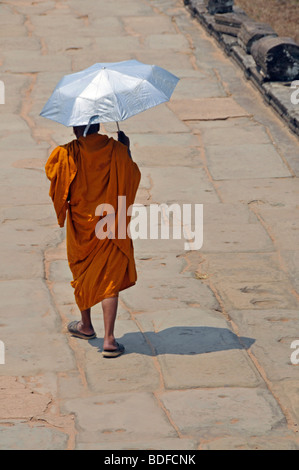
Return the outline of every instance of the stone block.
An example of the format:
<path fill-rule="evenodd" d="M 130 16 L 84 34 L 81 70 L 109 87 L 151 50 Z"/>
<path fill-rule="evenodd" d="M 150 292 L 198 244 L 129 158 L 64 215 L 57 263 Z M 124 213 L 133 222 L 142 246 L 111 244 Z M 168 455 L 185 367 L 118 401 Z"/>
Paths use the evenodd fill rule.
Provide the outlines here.
<path fill-rule="evenodd" d="M 243 23 L 238 34 L 238 38 L 239 42 L 246 52 L 250 55 L 252 44 L 253 46 L 254 42 L 266 36 L 277 37 L 277 34 L 270 25 L 266 24 L 247 21 Z"/>
<path fill-rule="evenodd" d="M 145 392 L 131 392 L 129 393 L 113 393 L 96 395 L 86 398 L 82 398 L 66 401 L 63 405 L 63 412 L 75 414 L 78 429 L 77 438 L 81 446 L 90 442 L 98 442 L 105 443 L 106 447 L 121 442 L 126 443 L 127 447 L 130 446 L 130 442 L 140 442 L 177 437 L 177 433 L 169 422 L 162 408 L 160 407 L 153 394 Z"/>
<path fill-rule="evenodd" d="M 182 434 L 197 436 L 203 439 L 209 439 L 213 437 L 225 437 L 230 436 L 239 437 L 244 436 L 249 437 L 253 436 L 275 435 L 281 432 L 288 432 L 285 418 L 273 397 L 267 389 L 237 388 L 224 387 L 222 388 L 201 390 L 169 391 L 159 394 L 162 402 Z"/>

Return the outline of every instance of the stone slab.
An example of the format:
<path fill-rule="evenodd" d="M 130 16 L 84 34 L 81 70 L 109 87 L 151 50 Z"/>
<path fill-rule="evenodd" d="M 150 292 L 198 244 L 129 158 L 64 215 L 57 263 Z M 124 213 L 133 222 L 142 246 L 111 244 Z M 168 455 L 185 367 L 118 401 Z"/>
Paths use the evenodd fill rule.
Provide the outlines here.
<path fill-rule="evenodd" d="M 218 197 L 212 184 L 209 180 L 204 169 L 200 168 L 192 169 L 194 168 L 185 167 L 156 168 L 150 167 L 148 168 L 144 167 L 141 173 L 150 175 L 150 178 L 153 183 L 151 188 L 152 202 L 158 204 L 164 203 L 168 204 L 175 203 L 181 204 L 185 203 L 194 204 L 215 203 L 218 202 Z"/>
<path fill-rule="evenodd" d="M 158 146 L 136 146 L 133 151 L 133 157 L 142 171 L 143 167 L 182 167 L 195 167 L 202 166 L 202 162 L 200 156 L 200 150 L 195 148 L 190 148 L 182 146 L 176 146 L 170 145 L 166 147 L 156 145 Z"/>
<path fill-rule="evenodd" d="M 145 47 L 151 50 L 161 50 L 165 51 L 172 50 L 178 51 L 181 53 L 185 53 L 189 52 L 189 44 L 187 40 L 183 35 L 163 33 L 164 34 L 151 34 L 146 37 L 145 42 Z"/>
<path fill-rule="evenodd" d="M 22 206 L 18 205 L 14 206 L 15 205 L 3 206 L 0 209 L 0 214 L 1 220 L 4 224 L 5 219 L 10 221 L 19 219 L 22 220 L 29 220 L 33 223 L 37 223 L 41 225 L 53 226 L 53 222 L 56 223 L 53 212 L 53 207 L 52 203 L 49 197 L 49 204 L 40 205 L 38 204 Z"/>
<path fill-rule="evenodd" d="M 125 35 L 125 30 L 124 25 L 126 17 L 121 18 L 114 15 L 110 16 L 111 17 L 106 16 L 96 15 L 90 14 L 92 15 L 88 15 L 89 27 L 92 27 L 93 31 L 92 37 L 100 38 L 101 37 L 105 37 L 103 38 Z M 130 24 L 130 20 L 134 20 L 134 17 L 129 19 Z M 136 21 L 140 18 L 136 17 Z"/>
<path fill-rule="evenodd" d="M 174 24 L 170 18 L 166 16 L 139 16 L 123 17 L 122 21 L 123 21 L 125 25 L 127 30 L 133 31 L 137 34 L 142 36 L 146 36 L 154 34 L 175 33 L 176 31 Z"/>
<path fill-rule="evenodd" d="M 18 247 L 5 248 L 0 249 L 0 256 L 1 260 L 0 271 L 0 280 L 17 279 L 34 279 L 39 279 L 43 277 L 44 273 L 43 258 L 43 254 L 41 250 L 27 248 L 25 251 L 23 247 L 18 246 Z"/>
<path fill-rule="evenodd" d="M 219 308 L 217 301 L 209 287 L 197 279 L 193 279 L 172 277 L 169 277 L 162 282 L 161 279 L 143 280 L 143 282 L 123 292 L 121 296 L 127 306 L 135 311 L 149 311 L 165 309 L 179 309 L 184 308 L 188 309 L 188 307 L 194 305 L 209 309 L 215 309 Z"/>
<path fill-rule="evenodd" d="M 244 438 L 240 437 L 226 438 L 217 438 L 212 440 L 207 443 L 200 446 L 200 450 L 216 451 L 223 450 L 234 450 L 238 451 L 242 450 L 253 451 L 253 450 L 258 451 L 273 450 L 271 451 L 284 450 L 298 450 L 298 443 L 290 437 L 288 440 L 283 437 L 272 437 L 268 438 L 262 438 L 250 437 Z"/>
<path fill-rule="evenodd" d="M 243 108 L 231 97 L 223 97 L 219 98 L 208 98 L 196 99 L 198 98 L 179 100 L 173 99 L 168 105 L 171 110 L 183 121 L 194 120 L 212 120 L 227 119 L 233 117 L 237 117 L 248 116 L 248 112 Z"/>
<path fill-rule="evenodd" d="M 268 435 L 274 435 L 280 432 L 288 432 L 284 416 L 270 393 L 263 389 L 233 388 L 226 387 L 222 388 L 201 390 L 171 391 L 162 393 L 160 397 L 165 407 L 183 435 L 199 436 L 202 440 L 217 437 L 235 436 L 235 438 Z"/>
<path fill-rule="evenodd" d="M 123 442 L 123 441 L 112 443 L 104 442 L 106 443 L 97 442 L 79 443 L 77 446 L 77 450 L 100 450 L 104 451 L 111 450 L 122 450 L 129 451 L 133 450 L 140 451 L 145 450 L 149 451 L 154 450 L 158 450 L 165 451 L 165 449 L 170 450 L 198 450 L 198 441 L 186 438 L 187 439 L 175 438 L 161 438 L 156 440 L 155 439 L 142 442 L 137 440 L 128 442 Z"/>
<path fill-rule="evenodd" d="M 275 282 L 288 282 L 288 275 L 282 271 L 279 256 L 275 253 L 222 253 L 220 257 L 219 254 L 205 253 L 203 257 L 202 253 L 190 252 L 186 259 L 188 263 L 187 271 L 198 272 L 205 274 L 212 279 L 215 284 L 224 280 L 232 285 L 236 282 L 252 283 Z"/>
<path fill-rule="evenodd" d="M 52 370 L 55 364 L 55 371 L 68 369 L 74 367 L 72 354 L 68 347 L 66 339 L 61 333 L 61 321 L 53 307 L 48 290 L 43 280 L 7 280 L 0 282 L 1 298 L 1 339 L 5 345 L 5 365 L 1 367 L 1 374 L 6 375 L 34 375 L 43 372 Z"/>
<path fill-rule="evenodd" d="M 42 424 L 33 425 L 19 420 L 8 424 L 4 422 L 3 425 L 0 420 L 0 450 L 10 450 L 14 451 L 18 450 L 22 451 L 27 450 L 66 450 L 67 448 L 69 436 L 61 431 L 60 430 L 48 427 Z"/>
<path fill-rule="evenodd" d="M 174 253 L 158 253 L 154 254 L 141 253 L 137 253 L 135 257 L 135 261 L 139 279 L 143 280 L 145 279 L 150 280 L 154 278 L 163 280 L 168 276 L 170 271 L 174 277 L 189 277 L 189 272 L 185 275 L 183 271 L 185 264 L 184 257 L 179 256 Z"/>
<path fill-rule="evenodd" d="M 95 395 L 91 397 L 66 401 L 62 407 L 64 412 L 75 414 L 78 429 L 77 442 L 81 445 L 91 442 L 101 442 L 109 445 L 121 442 L 130 444 L 130 442 L 141 442 L 176 437 L 176 432 L 169 422 L 164 412 L 152 394 L 144 392 L 138 393 L 119 393 Z"/>
<path fill-rule="evenodd" d="M 31 79 L 28 75 L 10 74 L 6 74 L 2 72 L 0 67 L 1 76 L 1 80 L 3 81 L 5 88 L 5 106 L 0 105 L 0 116 L 5 115 L 12 113 L 17 115 L 21 112 L 22 102 L 20 98 L 31 83 Z M 0 120 L 5 122 L 4 118 Z M 0 147 L 4 150 L 4 146 Z M 2 28 L 0 28 L 0 29 L 2 33 Z"/>
<path fill-rule="evenodd" d="M 268 178 L 268 177 L 260 179 L 255 175 L 253 178 L 248 180 L 244 179 L 225 181 L 219 181 L 217 185 L 218 189 L 224 200 L 226 203 L 244 202 L 249 203 L 253 201 L 261 203 L 267 203 L 277 205 L 292 204 L 298 199 L 299 193 L 299 185 L 296 178 Z"/>
<path fill-rule="evenodd" d="M 51 397 L 39 394 L 27 388 L 13 377 L 1 377 L 0 382 L 1 397 L 0 410 L 0 415 L 1 419 L 29 419 L 36 418 L 46 410 L 51 401 Z"/>
<path fill-rule="evenodd" d="M 175 133 L 188 133 L 189 131 L 188 127 L 183 123 L 177 117 L 165 104 L 162 104 L 157 107 L 148 110 L 123 122 L 121 126 L 125 133 L 129 135 L 132 133 L 158 133 L 162 134 Z"/>
<path fill-rule="evenodd" d="M 62 53 L 73 54 L 77 53 L 79 54 L 86 50 L 87 51 L 89 50 L 93 42 L 91 37 L 86 37 L 78 36 L 74 37 L 64 36 L 63 37 L 54 35 L 54 36 L 47 37 L 46 44 L 47 53 L 51 54 Z M 106 30 L 109 30 L 108 26 Z"/>
<path fill-rule="evenodd" d="M 182 52 L 176 51 L 167 50 L 159 49 L 159 52 L 157 54 L 157 50 L 143 49 L 144 50 L 135 51 L 135 56 L 139 61 L 150 64 L 154 64 L 166 69 L 170 72 L 174 74 L 174 71 L 177 70 L 179 63 L 181 68 L 185 70 L 187 69 L 194 70 L 191 59 L 190 55 Z"/>
<path fill-rule="evenodd" d="M 121 357 L 119 361 L 110 361 L 103 358 L 101 353 L 103 349 L 103 326 L 101 329 L 97 328 L 97 338 L 89 342 L 91 344 L 80 344 L 80 349 L 84 348 L 86 365 L 85 368 L 86 378 L 90 389 L 94 394 L 102 393 L 106 394 L 120 392 L 145 392 L 149 391 L 153 392 L 159 389 L 160 385 L 160 378 L 159 373 L 153 361 L 151 347 L 132 319 L 124 319 L 120 316 L 117 322 L 115 333 L 117 340 L 125 345 L 125 354 Z"/>
<path fill-rule="evenodd" d="M 297 376 L 294 380 L 287 379 L 285 380 L 281 380 L 275 383 L 273 388 L 275 393 L 279 396 L 280 402 L 288 412 L 295 426 L 299 427 L 299 410 L 298 401 L 299 385 Z M 298 375 L 298 366 L 292 366 L 296 369 Z"/>
<path fill-rule="evenodd" d="M 268 252 L 273 251 L 272 241 L 262 226 L 254 223 L 240 225 L 236 223 L 232 224 L 227 224 L 223 224 L 220 228 L 218 224 L 204 224 L 204 228 L 203 245 L 201 250 L 203 253 L 222 252 L 220 253 L 231 252 L 237 253 L 240 252 L 259 252 L 263 251 Z"/>
<path fill-rule="evenodd" d="M 190 307 L 187 309 L 163 310 L 150 314 L 137 314 L 136 318 L 148 340 L 153 347 L 161 368 L 166 389 L 179 389 L 230 386 L 246 386 L 255 387 L 261 382 L 257 372 L 248 358 L 245 350 L 254 343 L 254 339 L 246 337 L 239 339 L 230 329 L 223 317 L 215 311 L 211 311 Z"/>
<path fill-rule="evenodd" d="M 290 204 L 286 207 L 279 206 L 271 207 L 268 205 L 261 205 L 259 208 L 259 212 L 267 226 L 271 228 L 271 233 L 277 245 L 282 249 L 296 251 L 299 249 L 298 243 L 299 235 L 298 233 L 299 229 L 299 208 L 295 200 L 292 205 Z"/>
<path fill-rule="evenodd" d="M 67 260 L 56 260 L 50 263 L 50 265 L 48 279 L 53 282 L 58 282 L 62 281 L 67 282 L 71 282 L 73 279 Z"/>
<path fill-rule="evenodd" d="M 282 257 L 287 267 L 290 278 L 298 293 L 299 285 L 299 253 L 297 249 L 294 251 L 285 249 L 282 253 Z"/>
<path fill-rule="evenodd" d="M 62 75 L 66 73 L 71 73 L 71 59 L 67 57 L 51 54 L 53 55 L 41 55 L 40 51 L 15 50 L 13 53 L 4 52 L 4 64 L 1 68 L 3 72 L 22 73 L 33 73 L 51 71 L 55 69 L 59 69 Z"/>
<path fill-rule="evenodd" d="M 250 143 L 252 144 L 233 145 L 228 146 L 210 145 L 206 146 L 206 152 L 208 167 L 214 180 L 224 180 L 260 178 L 286 177 L 290 177 L 291 173 L 275 149 L 271 144 L 262 144 Z"/>
<path fill-rule="evenodd" d="M 153 11 L 150 5 L 144 2 L 137 2 L 133 0 L 124 0 L 120 3 L 119 1 L 115 0 L 111 0 L 107 3 L 99 2 L 95 4 L 84 4 L 79 0 L 74 0 L 72 4 L 73 8 L 79 13 L 86 15 L 87 14 L 92 16 L 103 17 L 112 17 L 110 16 L 126 17 L 137 16 L 135 17 L 144 16 L 149 16 L 153 15 Z"/>
<path fill-rule="evenodd" d="M 118 36 L 114 35 L 113 37 L 108 36 L 95 38 L 94 41 L 95 54 L 97 54 L 96 50 L 97 51 L 102 50 L 106 53 L 114 54 L 114 52 L 122 52 L 126 53 L 132 51 L 139 50 L 141 49 L 141 45 L 138 37 L 132 36 L 123 36 L 125 35 Z"/>
<path fill-rule="evenodd" d="M 299 329 L 297 319 L 298 314 L 296 309 L 270 308 L 262 311 L 246 310 L 248 311 L 233 310 L 229 312 L 230 316 L 237 325 L 241 335 L 245 333 L 255 338 L 255 342 L 252 346 L 252 351 L 261 366 L 265 371 L 270 382 L 278 382 L 284 380 L 288 380 L 295 381 L 298 376 L 298 367 L 291 363 L 291 355 L 293 351 L 290 346 L 293 341 L 299 338 Z"/>
<path fill-rule="evenodd" d="M 173 131 L 168 133 L 146 133 L 146 129 L 144 129 L 143 132 L 137 133 L 130 133 L 130 140 L 132 148 L 145 147 L 161 146 L 166 152 L 168 147 L 168 146 L 189 147 L 199 147 L 199 142 L 198 137 L 191 134 L 188 128 L 188 133 L 174 133 Z"/>
<path fill-rule="evenodd" d="M 286 281 L 268 282 L 250 282 L 246 281 L 242 282 L 237 281 L 231 282 L 227 282 L 225 278 L 223 281 L 219 281 L 217 285 L 218 292 L 219 292 L 227 307 L 231 309 L 243 309 L 248 310 L 255 309 L 260 310 L 272 308 L 275 309 L 290 309 L 298 307 L 298 303 L 292 291 L 293 289 L 291 283 Z"/>
<path fill-rule="evenodd" d="M 48 226 L 41 226 L 29 220 L 21 220 L 6 220 L 1 226 L 0 231 L 0 235 L 2 242 L 2 249 L 11 249 L 14 245 L 19 250 L 22 246 L 24 250 L 29 250 L 37 252 L 43 247 L 50 246 L 58 242 L 62 234 L 58 227 L 52 227 L 50 231 Z"/>
<path fill-rule="evenodd" d="M 270 142 L 269 136 L 264 128 L 260 126 L 252 124 L 250 120 L 248 119 L 245 126 L 241 125 L 233 125 L 232 121 L 230 124 L 219 128 L 215 123 L 215 127 L 205 128 L 199 128 L 198 131 L 201 134 L 204 145 L 208 147 L 210 145 L 217 146 L 215 145 L 224 146 L 231 146 L 249 144 L 269 144 Z"/>
<path fill-rule="evenodd" d="M 202 99 L 207 98 L 225 97 L 226 95 L 225 91 L 221 85 L 217 80 L 216 77 L 208 78 L 187 77 L 185 78 L 180 76 L 180 71 L 178 71 L 177 76 L 181 79 L 175 90 L 174 100 L 193 99 L 195 95 L 197 99 L 202 98 Z"/>

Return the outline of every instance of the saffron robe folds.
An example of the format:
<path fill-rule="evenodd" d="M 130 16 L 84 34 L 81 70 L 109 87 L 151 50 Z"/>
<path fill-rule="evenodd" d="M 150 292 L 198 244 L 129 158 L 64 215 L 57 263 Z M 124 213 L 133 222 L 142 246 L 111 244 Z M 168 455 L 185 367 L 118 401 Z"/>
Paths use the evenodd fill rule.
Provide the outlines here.
<path fill-rule="evenodd" d="M 50 156 L 45 167 L 47 177 L 51 181 L 49 194 L 52 199 L 60 227 L 64 226 L 67 216 L 67 253 L 69 265 L 73 275 L 73 285 L 76 302 L 81 311 L 91 307 L 106 298 L 115 296 L 120 291 L 130 287 L 136 283 L 137 277 L 132 239 L 127 235 L 123 238 L 118 236 L 118 226 L 117 222 L 119 210 L 118 204 L 119 196 L 125 196 L 126 206 L 125 220 L 127 228 L 131 218 L 127 210 L 134 202 L 140 179 L 140 172 L 137 165 L 129 156 L 127 147 L 119 142 L 105 135 L 97 134 L 92 134 L 85 137 L 81 137 L 65 145 L 57 147 Z M 97 224 L 102 218 L 95 215 L 97 207 L 102 204 L 110 204 L 115 210 L 115 238 L 98 239 L 95 232 Z"/>

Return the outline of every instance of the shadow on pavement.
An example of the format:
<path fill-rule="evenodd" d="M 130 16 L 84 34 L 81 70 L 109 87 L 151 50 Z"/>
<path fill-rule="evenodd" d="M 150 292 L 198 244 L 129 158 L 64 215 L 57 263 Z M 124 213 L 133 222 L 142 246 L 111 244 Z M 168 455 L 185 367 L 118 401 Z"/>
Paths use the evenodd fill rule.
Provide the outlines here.
<path fill-rule="evenodd" d="M 148 331 L 143 333 L 139 332 L 126 333 L 122 337 L 117 339 L 120 342 L 126 347 L 126 354 L 133 353 L 148 355 L 152 356 L 165 354 L 192 355 L 202 354 L 235 349 L 244 350 L 249 349 L 255 341 L 254 339 L 245 337 L 239 337 L 229 330 L 225 328 L 207 327 L 194 327 L 179 326 L 168 328 L 158 332 Z M 102 352 L 103 338 L 97 338 L 89 341 L 92 346 L 97 348 Z"/>

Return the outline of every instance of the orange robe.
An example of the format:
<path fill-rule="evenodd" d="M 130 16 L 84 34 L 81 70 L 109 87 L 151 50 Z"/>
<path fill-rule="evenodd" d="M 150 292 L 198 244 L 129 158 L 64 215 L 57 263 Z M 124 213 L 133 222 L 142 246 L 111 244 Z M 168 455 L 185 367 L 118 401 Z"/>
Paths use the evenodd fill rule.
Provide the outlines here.
<path fill-rule="evenodd" d="M 116 296 L 120 291 L 128 288 L 136 283 L 137 277 L 134 256 L 133 244 L 130 237 L 118 238 L 118 196 L 126 196 L 125 220 L 127 228 L 130 220 L 127 210 L 134 202 L 140 179 L 140 172 L 137 166 L 130 157 L 126 146 L 105 135 L 97 134 L 92 134 L 85 137 L 81 137 L 65 145 L 57 147 L 50 156 L 45 167 L 47 177 L 51 182 L 49 194 L 53 202 L 59 225 L 63 228 L 67 214 L 67 251 L 69 266 L 73 275 L 73 285 L 76 302 L 81 311 L 91 307 L 106 298 Z M 98 239 L 95 232 L 97 223 L 104 218 L 95 215 L 96 209 L 101 204 L 110 204 L 115 210 L 115 238 Z"/>

